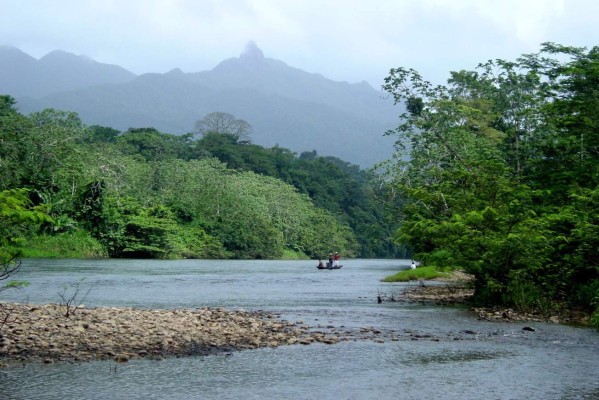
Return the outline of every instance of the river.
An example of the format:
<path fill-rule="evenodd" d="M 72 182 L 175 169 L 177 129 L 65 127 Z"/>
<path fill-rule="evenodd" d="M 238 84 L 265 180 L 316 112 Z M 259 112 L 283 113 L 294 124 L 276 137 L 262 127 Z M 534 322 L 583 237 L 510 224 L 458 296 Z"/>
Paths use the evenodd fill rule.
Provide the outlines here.
<path fill-rule="evenodd" d="M 278 313 L 283 319 L 305 322 L 316 329 L 334 326 L 349 330 L 371 327 L 396 334 L 399 340 L 352 340 L 330 345 L 322 344 L 283 346 L 216 355 L 155 360 L 133 360 L 126 364 L 103 361 L 84 363 L 27 364 L 0 369 L 0 400 L 29 399 L 320 399 L 599 399 L 599 334 L 593 329 L 545 323 L 511 323 L 480 321 L 465 308 L 389 302 L 377 304 L 377 293 L 398 294 L 406 284 L 379 282 L 382 278 L 409 267 L 409 260 L 344 260 L 342 270 L 317 270 L 312 261 L 115 260 L 25 260 L 17 278 L 31 283 L 26 289 L 3 291 L 1 300 L 35 303 L 60 302 L 59 294 L 73 289 L 78 284 L 82 295 L 91 289 L 85 300 L 86 307 L 101 306 L 159 308 L 225 307 L 230 309 L 263 310 Z"/>

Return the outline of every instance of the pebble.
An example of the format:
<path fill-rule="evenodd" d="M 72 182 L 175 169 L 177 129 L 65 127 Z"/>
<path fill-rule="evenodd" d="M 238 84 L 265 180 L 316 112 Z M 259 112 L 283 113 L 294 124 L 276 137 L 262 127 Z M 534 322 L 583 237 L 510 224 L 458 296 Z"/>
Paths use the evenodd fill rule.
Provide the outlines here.
<path fill-rule="evenodd" d="M 159 358 L 167 356 L 224 353 L 233 350 L 267 347 L 276 347 L 283 344 L 312 343 L 314 334 L 302 326 L 276 319 L 270 313 L 206 308 L 166 310 L 154 310 L 127 308 L 79 308 L 67 318 L 63 306 L 51 304 L 33 306 L 15 303 L 0 303 L 0 315 L 9 315 L 11 323 L 3 325 L 0 337 L 0 360 L 35 360 L 46 363 L 64 360 L 71 361 L 112 360 L 122 363 L 137 358 L 146 357 Z M 323 337 L 322 342 L 331 344 L 339 341 L 338 337 Z"/>

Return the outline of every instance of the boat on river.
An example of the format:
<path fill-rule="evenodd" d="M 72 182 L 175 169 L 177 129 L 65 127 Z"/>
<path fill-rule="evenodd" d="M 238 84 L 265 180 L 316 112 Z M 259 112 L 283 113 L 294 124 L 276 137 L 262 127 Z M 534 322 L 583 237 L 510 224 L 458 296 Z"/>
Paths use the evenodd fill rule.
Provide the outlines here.
<path fill-rule="evenodd" d="M 316 268 L 320 270 L 327 269 L 333 270 L 334 269 L 340 269 L 344 266 L 340 264 L 336 265 L 332 265 L 332 267 L 327 261 L 326 265 L 317 265 Z"/>

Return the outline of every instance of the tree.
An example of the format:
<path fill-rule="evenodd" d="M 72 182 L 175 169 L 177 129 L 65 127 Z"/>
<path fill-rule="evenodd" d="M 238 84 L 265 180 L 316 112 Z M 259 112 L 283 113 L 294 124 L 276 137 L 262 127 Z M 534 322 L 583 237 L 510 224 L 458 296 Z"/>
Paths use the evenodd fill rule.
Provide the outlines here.
<path fill-rule="evenodd" d="M 13 98 L 3 96 L 0 103 L 0 190 L 26 187 L 32 205 L 45 205 L 54 222 L 26 232 L 31 244 L 45 243 L 49 240 L 92 238 L 111 256 L 170 257 L 251 257 L 276 258 L 291 250 L 320 257 L 332 247 L 346 255 L 387 256 L 393 252 L 385 246 L 391 236 L 381 227 L 382 204 L 375 203 L 367 175 L 356 166 L 332 157 L 320 157 L 314 151 L 298 158 L 294 152 L 280 147 L 266 148 L 241 141 L 248 124 L 223 113 L 213 113 L 215 130 L 207 130 L 200 140 L 192 140 L 193 134 L 179 136 L 162 133 L 153 128 L 133 128 L 123 133 L 107 127 L 83 125 L 75 113 L 49 109 L 26 116 L 17 113 Z M 238 127 L 230 129 L 220 122 L 231 120 Z M 371 237 L 375 239 L 376 245 L 369 245 Z"/>
<path fill-rule="evenodd" d="M 50 217 L 46 214 L 43 206 L 33 206 L 27 196 L 29 192 L 25 189 L 13 189 L 0 192 L 0 281 L 6 280 L 18 272 L 21 264 L 18 258 L 20 252 L 19 247 L 25 240 L 28 234 L 35 230 L 42 223 L 52 221 Z M 8 284 L 0 287 L 0 291 L 13 287 L 23 286 L 23 282 L 12 282 Z"/>
<path fill-rule="evenodd" d="M 551 312 L 567 307 L 581 307 L 590 312 L 596 307 L 599 296 L 598 236 L 596 205 L 599 180 L 599 112 L 599 48 L 587 50 L 545 43 L 538 54 L 526 55 L 513 62 L 498 60 L 479 65 L 478 71 L 453 72 L 447 86 L 433 86 L 412 69 L 393 68 L 383 87 L 399 102 L 406 105 L 402 123 L 391 134 L 398 134 L 397 148 L 406 152 L 407 157 L 397 159 L 385 173 L 391 189 L 404 199 L 398 221 L 397 239 L 413 248 L 418 258 L 440 267 L 462 267 L 476 276 L 476 299 L 482 303 L 514 306 L 522 310 Z"/>
<path fill-rule="evenodd" d="M 160 201 L 174 210 L 185 210 L 192 221 L 202 227 L 208 234 L 219 238 L 229 252 L 236 258 L 274 258 L 281 257 L 284 251 L 289 249 L 311 255 L 319 256 L 318 249 L 334 244 L 345 254 L 356 254 L 355 240 L 352 232 L 330 213 L 321 209 L 317 209 L 308 197 L 297 192 L 294 187 L 277 179 L 246 171 L 233 171 L 213 158 L 186 162 L 180 160 L 173 163 L 164 164 L 162 168 L 164 181 L 157 186 L 161 188 L 159 195 Z"/>
<path fill-rule="evenodd" d="M 3 117 L 12 114 L 16 113 L 16 107 L 15 109 L 16 101 L 12 96 L 6 95 L 0 95 L 0 117 Z"/>
<path fill-rule="evenodd" d="M 111 128 L 98 125 L 94 125 L 89 127 L 91 133 L 89 141 L 92 142 L 115 142 L 121 131 Z"/>
<path fill-rule="evenodd" d="M 16 101 L 10 96 L 0 96 L 0 190 L 8 189 L 18 187 L 23 187 L 23 160 L 27 156 L 22 143 L 33 127 L 30 119 L 19 114 L 15 108 Z"/>
<path fill-rule="evenodd" d="M 154 128 L 131 128 L 115 139 L 116 144 L 124 154 L 136 155 L 140 155 L 149 161 L 158 161 L 166 159 L 178 158 L 187 159 L 191 148 L 190 144 L 191 134 L 177 136 L 169 134 L 162 133 Z"/>
<path fill-rule="evenodd" d="M 196 122 L 195 127 L 195 133 L 201 135 L 211 132 L 231 136 L 236 143 L 243 142 L 249 142 L 252 128 L 250 124 L 244 120 L 240 119 L 236 119 L 233 115 L 222 112 L 214 112 L 206 115 L 203 119 Z"/>

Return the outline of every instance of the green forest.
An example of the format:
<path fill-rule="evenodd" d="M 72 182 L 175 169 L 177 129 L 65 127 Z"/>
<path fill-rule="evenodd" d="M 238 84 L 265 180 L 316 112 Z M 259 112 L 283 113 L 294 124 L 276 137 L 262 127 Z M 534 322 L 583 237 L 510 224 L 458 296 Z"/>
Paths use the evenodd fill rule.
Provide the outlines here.
<path fill-rule="evenodd" d="M 86 126 L 73 112 L 50 109 L 22 116 L 13 97 L 0 95 L 0 254 L 6 272 L 18 257 L 239 258 L 243 259 L 324 258 L 333 250 L 347 257 L 413 257 L 439 269 L 461 269 L 475 276 L 475 301 L 482 305 L 496 305 L 547 314 L 577 311 L 589 316 L 592 324 L 599 326 L 599 50 L 544 43 L 538 53 L 523 55 L 515 61 L 489 60 L 473 70 L 452 71 L 446 85 L 433 85 L 412 68 L 392 68 L 382 88 L 396 101 L 401 124 L 386 134 L 396 136 L 396 157 L 368 171 L 337 158 L 319 156 L 315 151 L 298 154 L 282 147 L 265 148 L 251 143 L 249 124 L 225 113 L 214 113 L 198 121 L 195 132 L 180 136 L 160 132 L 153 128 L 132 128 L 123 133 L 106 126 Z"/>
<path fill-rule="evenodd" d="M 545 314 L 578 311 L 590 316 L 595 326 L 599 324 L 599 46 L 590 50 L 545 42 L 538 53 L 523 55 L 514 61 L 496 60 L 481 63 L 475 70 L 452 72 L 446 85 L 436 86 L 425 80 L 417 71 L 406 68 L 392 68 L 383 88 L 399 103 L 405 105 L 402 123 L 391 134 L 396 135 L 401 156 L 381 170 L 381 179 L 387 182 L 388 200 L 397 203 L 397 241 L 406 244 L 424 264 L 441 268 L 461 268 L 475 276 L 475 298 L 479 304 L 508 306 L 523 311 L 533 311 Z"/>
<path fill-rule="evenodd" d="M 26 116 L 19 113 L 15 100 L 7 95 L 0 97 L 0 217 L 2 221 L 2 246 L 9 256 L 47 257 L 208 258 L 269 259 L 292 258 L 324 258 L 334 250 L 348 257 L 395 257 L 403 255 L 401 247 L 393 244 L 384 204 L 379 201 L 366 171 L 334 157 L 320 157 L 313 151 L 298 155 L 281 147 L 267 148 L 252 144 L 248 138 L 249 124 L 224 113 L 214 113 L 197 122 L 197 133 L 178 136 L 160 132 L 153 128 L 132 128 L 122 133 L 109 127 L 85 126 L 75 113 L 49 109 Z"/>

